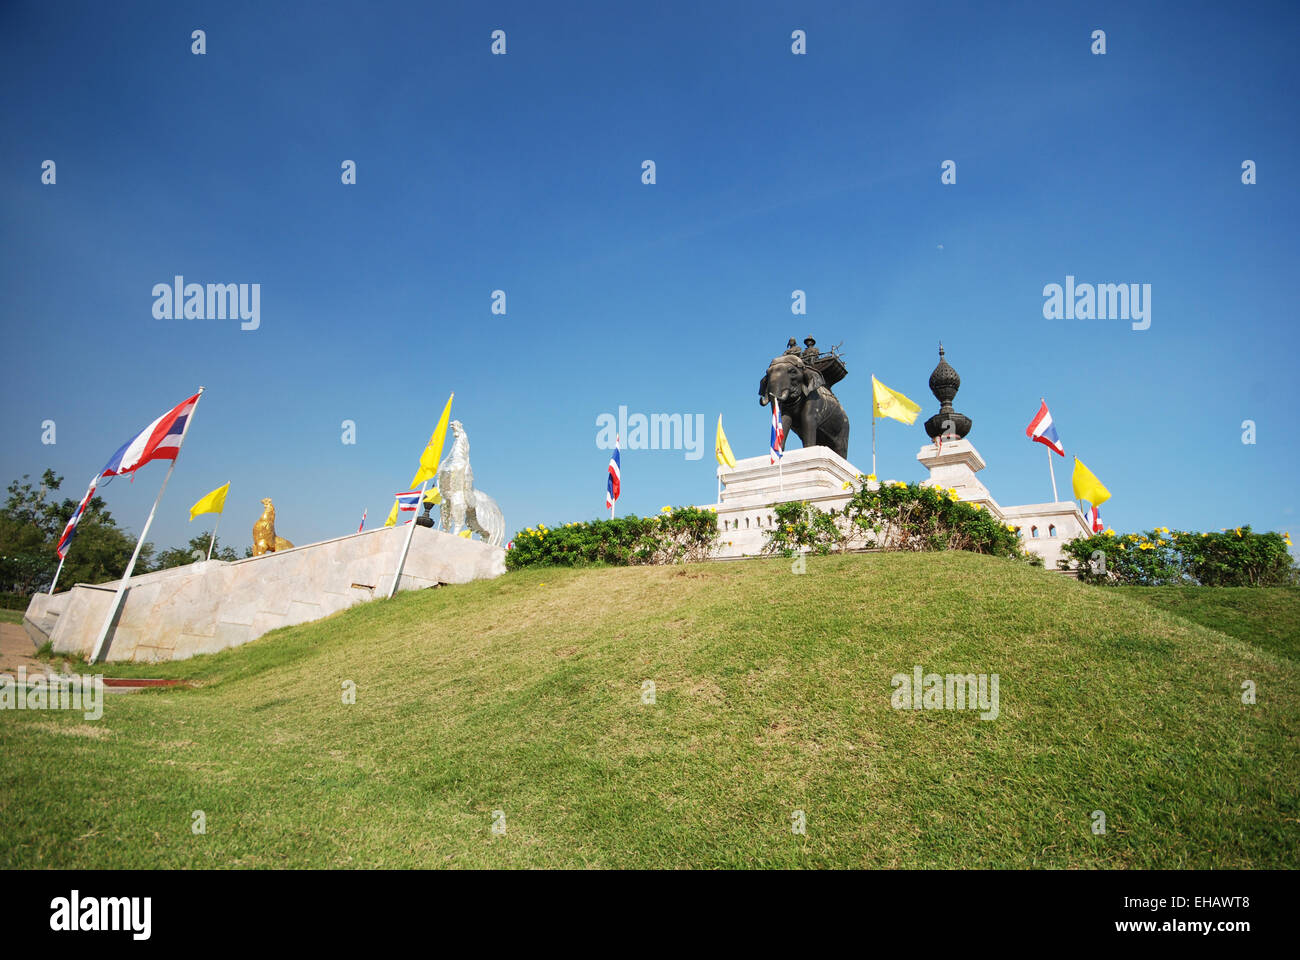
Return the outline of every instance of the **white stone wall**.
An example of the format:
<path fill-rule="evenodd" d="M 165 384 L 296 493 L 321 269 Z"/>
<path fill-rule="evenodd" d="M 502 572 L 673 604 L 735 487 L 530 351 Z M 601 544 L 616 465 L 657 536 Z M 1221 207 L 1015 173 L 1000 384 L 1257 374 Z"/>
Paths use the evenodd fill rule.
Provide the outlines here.
<path fill-rule="evenodd" d="M 307 622 L 388 593 L 408 526 L 386 527 L 234 562 L 205 561 L 131 578 L 118 622 L 109 637 L 107 660 L 154 661 L 180 659 L 244 644 L 275 628 Z M 503 549 L 417 525 L 398 589 L 407 590 L 495 577 L 505 573 Z M 117 587 L 117 581 L 100 585 L 79 584 L 58 596 L 35 595 L 25 615 L 24 625 L 37 643 L 48 637 L 56 652 L 88 657 Z"/>

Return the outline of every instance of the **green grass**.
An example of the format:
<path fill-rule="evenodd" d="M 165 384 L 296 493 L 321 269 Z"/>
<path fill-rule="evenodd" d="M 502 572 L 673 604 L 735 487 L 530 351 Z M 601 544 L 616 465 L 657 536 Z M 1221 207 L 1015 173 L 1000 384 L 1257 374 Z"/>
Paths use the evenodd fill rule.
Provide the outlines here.
<path fill-rule="evenodd" d="M 199 687 L 112 696 L 97 723 L 69 713 L 0 712 L 0 867 L 1294 867 L 1298 851 L 1300 666 L 1267 643 L 1212 630 L 1122 591 L 1095 588 L 1011 561 L 953 552 L 811 558 L 802 577 L 778 559 L 648 569 L 538 570 L 371 603 L 313 624 L 277 631 L 241 649 L 182 663 L 112 670 L 191 678 Z M 918 664 L 928 672 L 999 673 L 1001 716 L 987 723 L 970 711 L 894 711 L 889 678 Z M 1256 682 L 1258 703 L 1241 703 L 1240 683 Z M 795 809 L 806 812 L 807 836 L 790 832 Z M 493 810 L 505 811 L 506 835 L 491 834 Z M 357 683 L 355 705 L 340 702 L 345 679 Z M 206 813 L 206 835 L 190 832 L 195 810 Z M 1107 816 L 1104 836 L 1089 829 L 1095 809 Z M 655 705 L 641 703 L 642 682 L 657 686 Z"/>
<path fill-rule="evenodd" d="M 1300 661 L 1300 587 L 1257 588 L 1245 587 L 1174 587 L 1120 587 L 1125 594 L 1199 624 L 1213 628 L 1294 661 Z"/>
<path fill-rule="evenodd" d="M 21 624 L 23 620 L 24 611 L 20 610 L 16 610 L 0 609 L 0 622 L 4 622 L 17 624 Z"/>

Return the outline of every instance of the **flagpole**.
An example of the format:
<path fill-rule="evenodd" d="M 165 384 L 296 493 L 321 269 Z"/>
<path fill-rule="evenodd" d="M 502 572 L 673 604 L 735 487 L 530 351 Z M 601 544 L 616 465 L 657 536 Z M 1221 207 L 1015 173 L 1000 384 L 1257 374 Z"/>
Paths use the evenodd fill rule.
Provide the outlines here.
<path fill-rule="evenodd" d="M 872 475 L 877 475 L 876 452 L 876 419 L 873 408 L 872 423 Z"/>
<path fill-rule="evenodd" d="M 414 516 L 409 523 L 410 527 L 406 537 L 392 585 L 387 598 L 392 598 L 396 592 L 413 537 L 414 529 L 417 525 Z M 418 504 L 423 502 L 428 480 L 427 478 L 422 484 L 416 509 L 418 514 Z"/>
<path fill-rule="evenodd" d="M 205 387 L 200 386 L 195 402 L 188 415 L 176 451 L 144 526 L 102 626 L 97 636 L 90 659 L 91 663 L 100 662 L 106 639 L 119 610 L 131 576 L 151 524 L 168 482 L 173 472 L 186 436 L 192 424 Z"/>
<path fill-rule="evenodd" d="M 49 591 L 49 595 L 53 595 L 66 558 L 66 551 L 64 555 L 60 560 L 57 570 Z"/>
<path fill-rule="evenodd" d="M 210 560 L 215 542 L 215 537 L 219 523 L 221 513 L 217 513 L 217 519 L 214 523 L 214 529 L 211 536 L 209 549 L 206 560 Z M 223 510 L 224 508 L 224 502 L 223 504 Z"/>
<path fill-rule="evenodd" d="M 1053 492 L 1053 502 L 1059 502 L 1059 499 L 1054 474 L 1054 465 L 1052 459 L 1053 452 L 1050 447 L 1045 447 L 1048 459 Z"/>

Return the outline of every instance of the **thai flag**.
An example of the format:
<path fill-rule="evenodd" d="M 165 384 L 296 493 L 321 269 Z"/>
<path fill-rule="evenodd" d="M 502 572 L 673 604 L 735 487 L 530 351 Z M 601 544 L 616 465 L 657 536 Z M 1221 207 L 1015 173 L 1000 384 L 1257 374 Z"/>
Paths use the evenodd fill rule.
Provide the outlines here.
<path fill-rule="evenodd" d="M 1040 409 L 1026 429 L 1026 434 L 1032 441 L 1044 444 L 1059 455 L 1064 456 L 1064 449 L 1055 430 L 1052 417 L 1045 401 L 1040 399 Z"/>
<path fill-rule="evenodd" d="M 772 406 L 772 423 L 770 441 L 770 465 L 776 463 L 783 455 L 784 436 L 782 427 L 778 401 L 773 397 Z"/>
<path fill-rule="evenodd" d="M 74 513 L 68 522 L 58 543 L 56 550 L 60 561 L 64 559 L 80 519 L 94 494 L 97 484 L 100 478 L 96 476 L 91 480 L 88 490 Z"/>
<path fill-rule="evenodd" d="M 363 531 L 368 509 L 363 509 L 363 516 L 359 525 L 357 533 L 359 533 Z"/>
<path fill-rule="evenodd" d="M 397 500 L 399 510 L 409 512 L 417 511 L 422 494 L 421 489 L 415 489 L 410 491 L 399 493 L 395 495 Z"/>
<path fill-rule="evenodd" d="M 174 460 L 178 455 L 185 426 L 199 398 L 197 393 L 155 420 L 141 432 L 119 448 L 101 472 L 100 476 L 110 478 L 132 473 L 140 467 L 153 460 Z"/>
<path fill-rule="evenodd" d="M 1084 517 L 1092 532 L 1100 532 L 1104 529 L 1100 518 L 1099 509 L 1097 506 L 1090 506 Z"/>
<path fill-rule="evenodd" d="M 612 510 L 621 493 L 621 467 L 619 443 L 619 439 L 616 435 L 616 445 L 609 462 L 608 469 L 606 503 L 606 507 Z"/>

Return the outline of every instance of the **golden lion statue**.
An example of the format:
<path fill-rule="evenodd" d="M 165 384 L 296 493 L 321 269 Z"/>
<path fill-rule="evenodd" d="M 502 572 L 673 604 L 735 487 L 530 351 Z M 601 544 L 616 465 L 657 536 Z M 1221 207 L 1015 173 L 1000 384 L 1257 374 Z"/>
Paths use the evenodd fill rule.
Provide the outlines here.
<path fill-rule="evenodd" d="M 253 546 L 253 556 L 260 556 L 266 553 L 292 549 L 294 545 L 287 540 L 277 535 L 275 531 L 275 510 L 271 498 L 263 498 L 261 502 L 264 508 L 262 515 L 255 523 L 252 530 Z"/>

